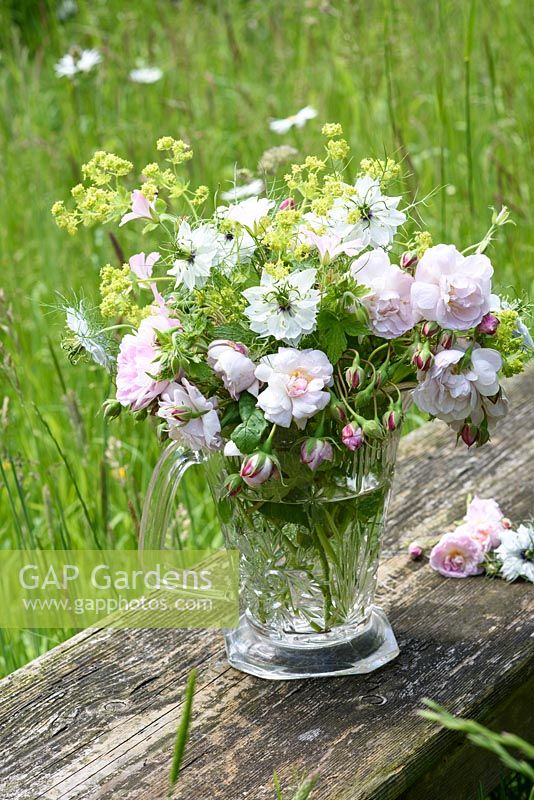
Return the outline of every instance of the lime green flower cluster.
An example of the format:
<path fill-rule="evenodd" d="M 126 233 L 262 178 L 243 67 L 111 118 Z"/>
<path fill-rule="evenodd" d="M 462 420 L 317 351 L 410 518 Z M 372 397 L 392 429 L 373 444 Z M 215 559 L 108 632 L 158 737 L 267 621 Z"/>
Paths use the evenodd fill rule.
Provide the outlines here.
<path fill-rule="evenodd" d="M 399 163 L 390 158 L 385 160 L 365 158 L 361 160 L 360 164 L 361 174 L 366 175 L 374 180 L 378 179 L 383 188 L 393 180 L 399 177 L 401 173 L 401 167 Z"/>
<path fill-rule="evenodd" d="M 90 161 L 86 164 L 82 165 L 82 173 L 85 179 L 97 186 L 103 186 L 110 183 L 114 179 L 125 176 L 133 170 L 133 163 L 121 158 L 115 154 L 104 151 L 96 151 Z"/>
<path fill-rule="evenodd" d="M 246 306 L 246 300 L 238 289 L 230 285 L 224 286 L 213 286 L 195 290 L 194 294 L 195 300 L 195 304 L 203 314 L 213 320 L 232 322 L 241 320 L 243 311 Z"/>
<path fill-rule="evenodd" d="M 430 232 L 426 231 L 416 231 L 413 238 L 416 252 L 418 259 L 422 258 L 422 257 L 426 251 L 433 246 L 433 241 Z"/>
<path fill-rule="evenodd" d="M 74 212 L 67 209 L 63 201 L 56 201 L 53 205 L 51 209 L 52 214 L 58 227 L 67 231 L 71 235 L 76 235 L 79 222 L 78 215 Z"/>
<path fill-rule="evenodd" d="M 157 150 L 169 153 L 167 160 L 174 165 L 177 166 L 190 159 L 193 157 L 193 152 L 190 146 L 182 140 L 177 140 L 169 136 L 158 138 L 157 145 Z"/>
<path fill-rule="evenodd" d="M 119 269 L 107 264 L 100 271 L 101 282 L 100 287 L 101 300 L 100 307 L 100 312 L 103 318 L 122 318 L 137 326 L 148 312 L 137 305 L 133 296 L 133 286 L 130 267 L 127 263 Z"/>
<path fill-rule="evenodd" d="M 295 228 L 301 217 L 301 212 L 296 209 L 291 209 L 286 209 L 277 211 L 274 218 L 262 237 L 262 243 L 272 250 L 281 254 L 293 251 L 296 241 L 294 235 Z"/>
<path fill-rule="evenodd" d="M 493 338 L 496 348 L 500 353 L 503 359 L 502 374 L 507 377 L 521 373 L 524 369 L 531 355 L 525 347 L 523 339 L 518 333 L 518 327 L 519 315 L 517 311 L 512 309 L 502 309 L 497 314 L 500 323 Z"/>

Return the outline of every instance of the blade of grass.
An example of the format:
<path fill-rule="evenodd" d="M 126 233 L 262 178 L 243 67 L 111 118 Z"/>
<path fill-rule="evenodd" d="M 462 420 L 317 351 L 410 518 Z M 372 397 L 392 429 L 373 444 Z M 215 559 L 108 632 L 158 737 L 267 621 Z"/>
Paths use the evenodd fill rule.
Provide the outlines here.
<path fill-rule="evenodd" d="M 186 686 L 184 698 L 184 705 L 181 720 L 177 731 L 172 763 L 169 778 L 170 789 L 169 787 L 168 797 L 172 796 L 173 789 L 178 779 L 181 765 L 188 737 L 191 720 L 192 705 L 197 675 L 197 669 L 192 669 L 189 675 Z"/>
<path fill-rule="evenodd" d="M 58 441 L 54 435 L 48 423 L 42 415 L 38 407 L 34 404 L 35 411 L 40 421 L 54 444 L 71 480 L 82 509 L 84 516 L 91 531 L 94 542 L 97 548 L 101 550 L 102 546 L 100 542 L 93 522 L 86 504 L 80 489 L 78 482 L 70 464 L 63 451 Z"/>

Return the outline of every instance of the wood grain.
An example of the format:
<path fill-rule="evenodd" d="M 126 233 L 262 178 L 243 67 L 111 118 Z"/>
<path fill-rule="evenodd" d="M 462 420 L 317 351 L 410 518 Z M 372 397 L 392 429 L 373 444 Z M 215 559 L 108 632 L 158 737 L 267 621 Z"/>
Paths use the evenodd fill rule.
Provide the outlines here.
<path fill-rule="evenodd" d="M 188 800 L 258 800 L 274 797 L 272 774 L 275 769 L 288 793 L 302 775 L 319 772 L 318 800 L 414 800 L 421 798 L 467 800 L 481 778 L 490 786 L 498 776 L 495 759 L 464 745 L 462 739 L 418 717 L 422 697 L 432 697 L 450 710 L 528 735 L 534 728 L 528 701 L 533 689 L 532 586 L 482 578 L 459 581 L 441 579 L 425 565 L 407 561 L 404 545 L 412 539 L 432 537 L 448 529 L 463 514 L 466 492 L 498 497 L 506 514 L 516 521 L 531 515 L 534 480 L 531 424 L 534 370 L 510 383 L 511 411 L 491 446 L 474 452 L 451 446 L 451 435 L 441 423 L 431 423 L 402 440 L 380 580 L 380 602 L 387 607 L 402 652 L 398 659 L 372 675 L 325 680 L 271 683 L 248 677 L 227 667 L 221 635 L 210 632 L 159 630 L 135 631 L 106 629 L 83 632 L 0 682 L 0 796 L 2 800 L 157 800 L 166 796 L 174 735 L 179 721 L 186 676 L 193 665 L 199 668 L 191 735 L 183 771 L 173 797 Z"/>

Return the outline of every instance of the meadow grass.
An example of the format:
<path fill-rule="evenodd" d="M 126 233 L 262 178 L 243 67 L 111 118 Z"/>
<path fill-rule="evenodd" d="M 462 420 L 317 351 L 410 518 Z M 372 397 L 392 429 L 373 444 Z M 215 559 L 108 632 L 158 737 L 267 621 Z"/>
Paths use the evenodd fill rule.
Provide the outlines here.
<path fill-rule="evenodd" d="M 71 366 L 60 346 L 63 319 L 54 309 L 58 292 L 96 297 L 99 267 L 118 260 L 106 230 L 85 230 L 73 239 L 55 227 L 48 209 L 80 179 L 80 166 L 97 149 L 110 149 L 140 165 L 156 159 L 154 140 L 166 133 L 192 142 L 196 157 L 188 165 L 192 181 L 228 189 L 236 166 L 254 169 L 263 150 L 276 144 L 291 143 L 303 153 L 318 151 L 322 121 L 341 121 L 357 157 L 394 155 L 404 160 L 407 187 L 420 198 L 439 187 L 422 213 L 424 223 L 440 239 L 465 246 L 483 236 L 493 207 L 510 206 L 517 226 L 507 226 L 491 251 L 498 288 L 516 295 L 531 288 L 533 235 L 528 225 L 529 179 L 532 167 L 529 70 L 532 54 L 527 2 L 462 0 L 359 2 L 348 0 L 229 0 L 225 2 L 95 0 L 79 3 L 76 15 L 60 22 L 53 0 L 36 4 L 12 0 L 0 6 L 0 90 L 3 102 L 0 114 L 0 437 L 0 547 L 135 547 L 143 497 L 159 448 L 150 426 L 123 419 L 108 424 L 99 409 L 111 390 L 109 379 L 95 367 Z M 3 632 L 0 641 L 0 673 L 10 672 L 69 634 L 64 632 Z M 189 473 L 182 502 L 193 516 L 188 535 L 198 547 L 218 540 L 218 529 L 201 480 Z M 54 76 L 54 64 L 73 44 L 100 49 L 103 63 L 76 82 Z M 318 108 L 319 117 L 282 138 L 268 131 L 268 118 L 287 116 L 308 103 Z M 129 83 L 128 72 L 140 62 L 161 67 L 165 77 L 153 86 Z M 115 232 L 125 253 L 147 248 L 134 227 Z"/>

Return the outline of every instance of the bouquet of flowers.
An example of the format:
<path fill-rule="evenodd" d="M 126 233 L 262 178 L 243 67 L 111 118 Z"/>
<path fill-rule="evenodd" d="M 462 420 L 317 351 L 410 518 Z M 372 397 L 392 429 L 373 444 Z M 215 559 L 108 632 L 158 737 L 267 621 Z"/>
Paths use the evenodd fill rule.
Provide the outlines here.
<path fill-rule="evenodd" d="M 413 399 L 421 410 L 445 421 L 468 447 L 484 444 L 508 406 L 499 378 L 522 371 L 533 346 L 518 308 L 491 294 L 492 266 L 485 252 L 498 227 L 511 221 L 505 207 L 494 218 L 482 241 L 461 251 L 453 244 L 434 244 L 428 231 L 399 232 L 413 227 L 414 204 L 388 193 L 400 176 L 400 165 L 391 160 L 363 159 L 355 177 L 348 146 L 339 124 L 325 124 L 325 155 L 294 163 L 285 175 L 283 191 L 226 204 L 215 203 L 212 213 L 200 213 L 209 203 L 208 187 L 191 188 L 179 169 L 193 154 L 187 143 L 166 136 L 156 142 L 167 163 L 148 163 L 142 170 L 142 185 L 130 194 L 119 181 L 134 168 L 130 162 L 100 150 L 83 168 L 84 182 L 72 188 L 73 209 L 58 201 L 52 209 L 58 225 L 75 234 L 77 227 L 106 221 L 139 226 L 139 233 L 158 241 L 151 251 L 134 253 L 122 267 L 104 266 L 101 272 L 101 303 L 96 309 L 83 300 L 66 308 L 68 333 L 65 344 L 74 359 L 85 353 L 116 376 L 116 397 L 106 403 L 106 414 L 115 417 L 123 407 L 137 416 L 158 419 L 160 434 L 196 450 L 219 450 L 242 461 L 227 485 L 231 494 L 272 481 L 290 481 L 276 447 L 277 439 L 298 449 L 300 463 L 313 473 L 336 463 L 344 455 L 384 439 L 402 424 L 404 391 L 413 388 Z"/>

